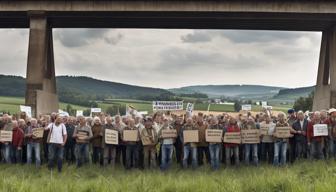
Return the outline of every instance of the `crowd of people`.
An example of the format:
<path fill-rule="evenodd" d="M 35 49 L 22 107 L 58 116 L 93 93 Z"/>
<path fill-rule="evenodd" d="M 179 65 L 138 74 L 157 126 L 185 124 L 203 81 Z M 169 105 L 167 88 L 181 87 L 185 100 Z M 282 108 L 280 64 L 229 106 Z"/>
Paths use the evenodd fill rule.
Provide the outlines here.
<path fill-rule="evenodd" d="M 303 159 L 324 159 L 336 157 L 336 109 L 325 110 L 306 113 L 290 109 L 287 114 L 281 112 L 275 116 L 268 111 L 253 115 L 248 112 L 235 115 L 224 113 L 220 115 L 207 115 L 200 113 L 193 115 L 176 115 L 169 112 L 157 112 L 149 116 L 144 116 L 137 114 L 111 116 L 101 113 L 93 117 L 74 116 L 66 116 L 55 113 L 48 115 L 42 115 L 37 118 L 29 118 L 23 111 L 21 114 L 12 116 L 5 114 L 0 117 L 0 129 L 6 131 L 12 131 L 12 141 L 1 141 L 1 161 L 8 164 L 17 163 L 35 164 L 37 168 L 46 163 L 51 170 L 57 164 L 58 171 L 62 171 L 62 164 L 66 162 L 80 167 L 86 164 L 99 164 L 104 167 L 109 166 L 122 166 L 126 169 L 148 169 L 159 168 L 163 171 L 169 169 L 174 162 L 186 170 L 189 166 L 195 169 L 200 166 L 210 165 L 213 170 L 218 170 L 222 166 L 238 166 L 242 164 L 258 166 L 262 163 L 268 163 L 279 167 Z M 217 142 L 207 142 L 205 138 L 206 129 L 214 129 L 223 130 L 223 134 L 245 130 L 259 129 L 264 124 L 269 125 L 268 133 L 260 136 L 260 142 L 245 144 Z M 107 129 L 118 131 L 119 141 L 117 145 L 105 143 L 105 133 Z M 199 136 L 198 142 L 184 142 L 183 132 L 187 130 L 198 130 Z M 326 124 L 328 128 L 328 136 L 314 136 L 313 131 L 314 124 Z M 273 133 L 280 127 L 290 127 L 291 138 L 279 138 Z M 124 141 L 124 130 L 137 130 L 138 136 L 137 141 Z M 166 138 L 161 137 L 163 130 L 176 130 L 176 137 Z M 37 137 L 32 133 L 35 128 L 43 128 L 43 137 Z M 150 144 L 143 145 L 144 140 L 148 140 Z"/>

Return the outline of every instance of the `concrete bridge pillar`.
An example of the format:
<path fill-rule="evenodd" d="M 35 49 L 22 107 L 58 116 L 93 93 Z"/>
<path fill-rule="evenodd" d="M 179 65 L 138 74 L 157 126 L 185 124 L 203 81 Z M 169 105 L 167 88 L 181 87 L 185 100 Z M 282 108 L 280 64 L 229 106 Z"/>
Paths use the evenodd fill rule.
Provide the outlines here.
<path fill-rule="evenodd" d="M 32 107 L 32 115 L 37 116 L 41 114 L 44 114 L 58 111 L 58 98 L 56 88 L 56 83 L 54 62 L 52 29 L 53 28 L 49 27 L 47 18 L 43 12 L 29 12 L 30 25 L 29 40 L 28 55 L 27 68 L 26 81 L 26 85 L 25 104 Z"/>
<path fill-rule="evenodd" d="M 332 107 L 336 108 L 336 26 L 330 29 L 322 32 L 322 38 L 320 54 L 318 72 L 317 81 L 314 96 L 313 107 L 313 111 L 325 109 L 328 109 Z"/>

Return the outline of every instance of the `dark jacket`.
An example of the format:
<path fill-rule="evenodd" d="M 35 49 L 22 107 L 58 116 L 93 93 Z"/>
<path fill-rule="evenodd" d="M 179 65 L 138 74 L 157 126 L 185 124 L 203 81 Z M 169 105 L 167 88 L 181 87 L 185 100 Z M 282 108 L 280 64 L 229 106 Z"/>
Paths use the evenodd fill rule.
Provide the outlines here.
<path fill-rule="evenodd" d="M 301 127 L 300 121 L 299 119 L 297 120 L 292 124 L 292 128 L 297 131 L 302 131 L 305 133 L 301 134 L 295 134 L 295 141 L 298 142 L 306 142 L 307 140 L 306 136 L 307 132 L 308 120 L 306 119 L 303 120 L 303 126 Z"/>

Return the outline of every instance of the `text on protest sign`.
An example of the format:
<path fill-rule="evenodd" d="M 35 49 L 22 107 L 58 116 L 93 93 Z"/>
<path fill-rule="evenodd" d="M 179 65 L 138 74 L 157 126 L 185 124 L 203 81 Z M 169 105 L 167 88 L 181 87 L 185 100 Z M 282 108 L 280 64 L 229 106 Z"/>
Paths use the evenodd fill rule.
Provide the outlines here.
<path fill-rule="evenodd" d="M 258 129 L 253 129 L 249 130 L 241 130 L 242 142 L 244 144 L 255 144 L 260 143 L 260 133 Z"/>
<path fill-rule="evenodd" d="M 186 112 L 192 113 L 194 105 L 191 103 L 187 103 Z"/>
<path fill-rule="evenodd" d="M 206 132 L 206 142 L 220 143 L 222 142 L 223 134 L 223 130 L 215 129 L 207 129 Z"/>
<path fill-rule="evenodd" d="M 76 117 L 81 116 L 83 116 L 83 110 L 77 110 L 76 113 Z"/>
<path fill-rule="evenodd" d="M 184 129 L 183 134 L 184 143 L 197 142 L 199 142 L 199 131 L 197 130 L 185 130 Z"/>
<path fill-rule="evenodd" d="M 165 111 L 174 110 L 172 111 L 179 110 L 183 110 L 183 101 L 153 101 L 153 110 L 156 111 Z"/>
<path fill-rule="evenodd" d="M 177 131 L 174 129 L 162 129 L 161 132 L 161 137 L 164 138 L 176 138 L 177 136 Z"/>
<path fill-rule="evenodd" d="M 290 132 L 291 127 L 276 127 L 275 130 L 275 134 L 274 132 L 275 137 L 280 138 L 287 138 L 291 137 L 291 133 Z"/>
<path fill-rule="evenodd" d="M 91 108 L 91 113 L 101 113 L 101 108 Z"/>
<path fill-rule="evenodd" d="M 117 145 L 118 143 L 118 131 L 109 129 L 105 129 L 105 143 L 108 144 L 112 144 Z"/>
<path fill-rule="evenodd" d="M 5 142 L 12 142 L 12 138 L 13 132 L 11 131 L 7 131 L 1 130 L 0 133 L 0 141 Z"/>
<path fill-rule="evenodd" d="M 328 136 L 328 128 L 327 124 L 315 124 L 313 127 L 313 135 L 316 136 Z"/>
<path fill-rule="evenodd" d="M 261 123 L 260 126 L 260 134 L 263 135 L 269 135 L 269 129 L 271 125 L 272 124 Z"/>
<path fill-rule="evenodd" d="M 138 130 L 124 130 L 123 133 L 123 140 L 126 141 L 135 142 L 139 140 L 139 136 L 138 132 L 139 134 Z"/>
<path fill-rule="evenodd" d="M 239 144 L 241 143 L 241 133 L 239 132 L 226 132 L 224 136 L 224 140 L 223 138 L 224 143 L 228 143 Z"/>
<path fill-rule="evenodd" d="M 251 111 L 252 107 L 251 105 L 242 105 L 242 110 L 245 111 Z"/>
<path fill-rule="evenodd" d="M 32 133 L 35 138 L 43 138 L 44 128 L 43 127 L 41 128 L 33 128 L 32 131 L 34 133 Z"/>

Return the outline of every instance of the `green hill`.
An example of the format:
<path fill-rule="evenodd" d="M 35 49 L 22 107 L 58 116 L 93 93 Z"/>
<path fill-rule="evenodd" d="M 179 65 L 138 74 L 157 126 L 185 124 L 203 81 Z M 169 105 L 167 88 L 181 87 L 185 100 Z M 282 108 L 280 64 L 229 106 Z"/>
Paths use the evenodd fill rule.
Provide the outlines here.
<path fill-rule="evenodd" d="M 58 76 L 56 80 L 57 80 L 57 89 L 60 101 L 82 105 L 89 105 L 88 103 L 89 101 L 102 100 L 108 98 L 138 99 L 149 100 L 153 100 L 162 97 L 172 95 L 169 91 L 162 89 L 136 86 L 113 82 L 99 80 L 87 77 L 79 76 L 80 77 L 70 76 Z M 18 76 L 14 76 L 0 75 L 0 95 L 7 96 L 24 97 L 25 91 L 25 78 Z"/>
<path fill-rule="evenodd" d="M 194 92 L 207 94 L 208 96 L 213 98 L 216 97 L 229 97 L 244 98 L 255 99 L 260 98 L 260 99 L 264 98 L 266 99 L 272 97 L 278 93 L 281 89 L 284 89 L 281 87 L 264 86 L 256 85 L 200 85 L 198 86 L 190 86 L 172 89 L 169 90 L 175 93 L 179 94 L 184 93 L 194 93 Z"/>
<path fill-rule="evenodd" d="M 315 87 L 316 86 L 312 86 L 308 87 L 304 87 L 289 89 L 284 89 L 280 90 L 278 94 L 273 97 L 272 99 L 278 100 L 282 100 L 295 101 L 297 98 L 302 97 L 307 97 L 310 93 L 314 91 Z"/>

